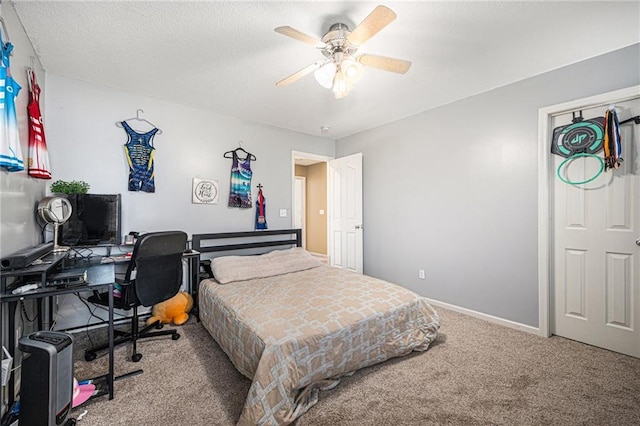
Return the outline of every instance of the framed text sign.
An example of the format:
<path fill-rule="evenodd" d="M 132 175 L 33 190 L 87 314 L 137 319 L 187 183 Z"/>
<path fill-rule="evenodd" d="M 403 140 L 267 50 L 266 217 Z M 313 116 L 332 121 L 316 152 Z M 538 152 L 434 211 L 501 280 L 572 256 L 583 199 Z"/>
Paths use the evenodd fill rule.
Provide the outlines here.
<path fill-rule="evenodd" d="M 192 191 L 192 203 L 197 204 L 218 204 L 218 181 L 214 180 L 197 178 L 193 178 Z"/>

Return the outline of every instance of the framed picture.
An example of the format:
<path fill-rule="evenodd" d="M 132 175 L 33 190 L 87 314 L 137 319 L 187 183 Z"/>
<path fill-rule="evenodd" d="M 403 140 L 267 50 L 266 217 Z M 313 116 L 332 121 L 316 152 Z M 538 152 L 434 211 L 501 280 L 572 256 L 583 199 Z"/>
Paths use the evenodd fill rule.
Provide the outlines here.
<path fill-rule="evenodd" d="M 197 204 L 218 204 L 218 181 L 216 180 L 193 178 L 192 191 L 192 203 Z"/>

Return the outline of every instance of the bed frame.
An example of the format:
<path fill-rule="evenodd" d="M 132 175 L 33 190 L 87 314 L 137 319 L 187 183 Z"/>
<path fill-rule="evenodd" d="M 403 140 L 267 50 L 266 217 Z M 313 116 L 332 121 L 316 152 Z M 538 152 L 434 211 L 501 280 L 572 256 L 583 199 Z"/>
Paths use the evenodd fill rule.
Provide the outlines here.
<path fill-rule="evenodd" d="M 286 229 L 284 230 L 270 230 L 258 231 L 194 234 L 192 236 L 192 249 L 202 253 L 227 251 L 282 246 L 302 246 L 302 229 Z M 225 240 L 250 239 L 258 239 L 258 241 L 244 242 L 224 243 Z M 275 235 L 285 235 L 286 238 L 274 240 L 270 238 L 266 239 L 262 237 L 269 237 Z M 206 243 L 211 240 L 215 241 L 212 243 Z"/>

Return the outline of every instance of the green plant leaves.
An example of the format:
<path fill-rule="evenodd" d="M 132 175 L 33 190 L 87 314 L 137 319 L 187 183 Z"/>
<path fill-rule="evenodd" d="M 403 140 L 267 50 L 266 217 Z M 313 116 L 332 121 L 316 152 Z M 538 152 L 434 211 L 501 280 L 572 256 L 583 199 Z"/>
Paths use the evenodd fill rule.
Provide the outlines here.
<path fill-rule="evenodd" d="M 51 184 L 50 189 L 51 193 L 76 194 L 84 194 L 89 191 L 90 185 L 83 181 L 70 181 L 57 180 Z"/>

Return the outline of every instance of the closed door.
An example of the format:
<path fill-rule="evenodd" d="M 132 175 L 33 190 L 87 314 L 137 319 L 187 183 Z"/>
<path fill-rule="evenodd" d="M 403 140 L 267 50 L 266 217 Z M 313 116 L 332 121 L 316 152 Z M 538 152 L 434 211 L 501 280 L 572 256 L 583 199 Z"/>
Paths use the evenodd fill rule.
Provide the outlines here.
<path fill-rule="evenodd" d="M 550 163 L 553 168 L 553 230 L 552 307 L 552 333 L 561 336 L 640 358 L 640 247 L 635 243 L 640 236 L 640 126 L 631 123 L 620 126 L 624 161 L 619 169 L 606 171 L 589 183 L 573 185 L 562 182 L 556 175 L 559 165 L 566 159 L 554 154 Z M 586 181 L 597 174 L 601 166 L 599 160 L 589 157 L 582 157 L 566 163 L 560 171 L 562 177 L 571 181 Z M 640 114 L 640 98 L 619 102 L 611 98 L 620 121 Z M 604 116 L 607 105 L 582 109 L 582 116 L 586 119 Z M 551 119 L 553 128 L 571 124 L 573 116 L 570 112 Z M 603 158 L 603 151 L 597 154 Z"/>

